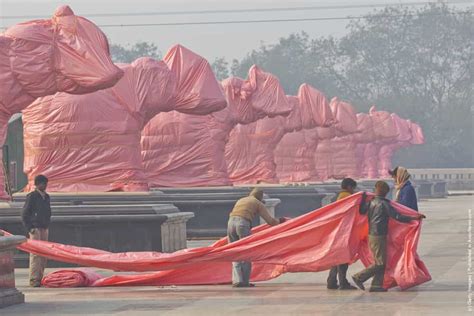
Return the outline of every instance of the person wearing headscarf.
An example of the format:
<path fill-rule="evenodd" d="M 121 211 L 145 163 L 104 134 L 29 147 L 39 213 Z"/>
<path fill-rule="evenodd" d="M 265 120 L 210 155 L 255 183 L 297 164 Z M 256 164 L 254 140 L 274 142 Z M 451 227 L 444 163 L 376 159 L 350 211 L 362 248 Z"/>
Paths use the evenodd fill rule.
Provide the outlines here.
<path fill-rule="evenodd" d="M 391 175 L 395 182 L 396 195 L 395 196 L 397 202 L 414 210 L 418 211 L 417 196 L 414 188 L 409 179 L 410 179 L 411 175 L 409 173 L 406 168 L 398 166 L 392 170 L 389 170 L 389 174 Z"/>

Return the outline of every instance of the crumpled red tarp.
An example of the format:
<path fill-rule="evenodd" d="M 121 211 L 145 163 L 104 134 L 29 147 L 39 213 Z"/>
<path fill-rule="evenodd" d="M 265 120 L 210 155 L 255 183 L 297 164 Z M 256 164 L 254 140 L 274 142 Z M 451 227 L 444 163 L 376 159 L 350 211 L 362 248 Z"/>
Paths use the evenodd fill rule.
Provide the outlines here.
<path fill-rule="evenodd" d="M 14 114 L 21 111 L 37 98 L 61 91 L 77 94 L 88 93 L 113 86 L 122 76 L 122 71 L 112 63 L 109 53 L 109 47 L 106 37 L 99 28 L 87 19 L 74 15 L 73 11 L 67 6 L 61 6 L 55 12 L 52 18 L 47 20 L 39 20 L 18 24 L 0 34 L 0 86 L 2 87 L 0 95 L 0 144 L 4 145 L 8 120 Z M 4 188 L 4 177 L 2 168 L 0 168 L 0 199 L 7 198 Z M 0 162 L 2 153 L 0 149 Z"/>
<path fill-rule="evenodd" d="M 234 77 L 222 81 L 222 87 L 228 105 L 225 109 L 206 116 L 198 116 L 171 112 L 157 115 L 145 128 L 142 135 L 142 153 L 144 164 L 152 186 L 156 187 L 213 186 L 230 185 L 225 158 L 225 147 L 230 133 L 237 124 L 247 124 L 269 116 L 286 115 L 290 112 L 291 107 L 278 80 L 274 75 L 265 72 L 253 65 L 249 71 L 247 80 Z"/>
<path fill-rule="evenodd" d="M 52 288 L 77 287 L 86 287 L 91 286 L 98 280 L 103 278 L 102 276 L 91 269 L 84 268 L 82 269 L 75 269 L 59 270 L 51 273 L 44 277 L 43 278 L 41 284 L 46 287 Z"/>
<path fill-rule="evenodd" d="M 231 131 L 229 142 L 226 147 L 226 158 L 230 180 L 235 184 L 278 183 L 279 181 L 276 170 L 277 166 L 274 155 L 274 150 L 285 134 L 304 129 L 311 129 L 317 126 L 326 126 L 332 123 L 333 116 L 330 109 L 321 94 L 314 93 L 313 88 L 307 84 L 300 85 L 297 97 L 291 96 L 287 96 L 290 103 L 293 104 L 293 109 L 288 117 L 265 118 L 254 123 L 246 125 L 239 125 Z M 280 164 L 291 163 L 287 157 L 283 157 L 283 161 L 279 161 Z M 295 154 L 290 151 L 290 155 Z"/>
<path fill-rule="evenodd" d="M 169 285 L 218 284 L 231 283 L 231 261 L 253 261 L 252 281 L 261 281 L 271 279 L 287 272 L 314 272 L 326 270 L 335 265 L 361 260 L 366 267 L 373 262 L 367 243 L 368 227 L 367 215 L 359 215 L 359 206 L 362 194 L 358 193 L 274 227 L 263 225 L 254 228 L 251 236 L 230 244 L 223 238 L 211 246 L 183 250 L 172 253 L 142 252 L 112 253 L 95 249 L 65 245 L 44 241 L 30 240 L 18 246 L 18 249 L 40 255 L 53 260 L 118 271 L 161 271 L 152 273 L 128 275 L 117 275 L 96 281 L 93 286 L 134 285 Z M 405 289 L 429 281 L 431 277 L 426 267 L 416 253 L 421 227 L 420 220 L 404 224 L 390 219 L 387 240 L 387 262 L 383 287 L 389 288 L 395 286 Z M 392 201 L 396 210 L 405 215 L 416 215 L 415 211 Z"/>

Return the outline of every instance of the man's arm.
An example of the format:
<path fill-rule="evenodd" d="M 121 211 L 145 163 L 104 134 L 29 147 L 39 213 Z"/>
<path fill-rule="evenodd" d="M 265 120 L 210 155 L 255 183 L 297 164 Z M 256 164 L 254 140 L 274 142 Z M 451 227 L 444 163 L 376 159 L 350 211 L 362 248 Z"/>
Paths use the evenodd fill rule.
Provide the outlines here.
<path fill-rule="evenodd" d="M 409 216 L 408 216 L 398 213 L 388 202 L 385 204 L 385 208 L 386 210 L 388 215 L 392 218 L 400 222 L 408 223 L 409 222 L 413 220 L 417 220 L 425 217 L 422 213 L 415 217 Z"/>
<path fill-rule="evenodd" d="M 366 201 L 367 195 L 365 191 L 362 196 L 362 197 L 359 208 L 359 213 L 362 215 L 366 214 L 368 212 L 369 204 L 371 203 Z"/>
<path fill-rule="evenodd" d="M 28 233 L 31 229 L 33 213 L 33 207 L 32 196 L 28 195 L 25 202 L 22 212 L 22 218 L 23 224 L 27 231 Z"/>
<path fill-rule="evenodd" d="M 258 212 L 260 216 L 264 219 L 266 223 L 272 226 L 278 225 L 280 222 L 280 221 L 272 217 L 263 203 L 260 202 L 258 208 Z"/>

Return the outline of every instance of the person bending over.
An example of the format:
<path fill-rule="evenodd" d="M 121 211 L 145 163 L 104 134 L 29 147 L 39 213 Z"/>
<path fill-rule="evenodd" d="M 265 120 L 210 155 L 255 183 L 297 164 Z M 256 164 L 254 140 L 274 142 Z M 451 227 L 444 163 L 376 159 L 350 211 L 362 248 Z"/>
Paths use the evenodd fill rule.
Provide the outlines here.
<path fill-rule="evenodd" d="M 258 188 L 254 188 L 248 196 L 238 200 L 229 216 L 228 226 L 227 231 L 229 244 L 230 243 L 237 241 L 251 234 L 252 222 L 256 216 L 260 216 L 270 225 L 274 226 L 285 220 L 283 219 L 277 220 L 271 216 L 263 203 L 263 191 Z M 252 287 L 255 285 L 250 283 L 251 266 L 251 262 L 243 261 L 233 262 L 232 277 L 233 287 Z"/>

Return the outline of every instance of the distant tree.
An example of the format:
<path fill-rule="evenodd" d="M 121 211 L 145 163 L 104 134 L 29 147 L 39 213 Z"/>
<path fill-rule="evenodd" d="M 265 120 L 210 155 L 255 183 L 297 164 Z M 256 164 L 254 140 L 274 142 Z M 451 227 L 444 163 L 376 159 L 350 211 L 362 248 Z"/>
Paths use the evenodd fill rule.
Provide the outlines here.
<path fill-rule="evenodd" d="M 472 12 L 462 12 L 442 4 L 432 4 L 419 9 L 413 9 L 409 7 L 391 7 L 376 11 L 362 19 L 353 20 L 348 26 L 348 34 L 339 39 L 330 37 L 310 39 L 306 33 L 292 34 L 273 45 L 264 45 L 248 54 L 243 60 L 233 62 L 231 68 L 233 74 L 243 75 L 253 63 L 278 76 L 287 93 L 295 94 L 300 84 L 306 82 L 321 90 L 329 97 L 336 95 L 352 102 L 359 111 L 366 111 L 374 103 L 380 108 L 397 113 L 401 116 L 419 122 L 424 129 L 426 142 L 425 146 L 416 146 L 400 152 L 396 158 L 397 162 L 408 167 L 474 167 L 472 139 L 473 135 L 473 110 L 474 104 L 473 91 L 474 81 L 473 74 L 474 20 Z"/>
<path fill-rule="evenodd" d="M 112 58 L 114 62 L 125 63 L 131 63 L 136 59 L 142 57 L 149 57 L 157 59 L 161 59 L 161 54 L 155 44 L 146 42 L 138 42 L 133 45 L 127 44 L 126 46 L 122 46 L 118 44 L 112 44 L 110 48 Z"/>
<path fill-rule="evenodd" d="M 229 64 L 225 59 L 224 57 L 218 57 L 220 58 L 215 58 L 214 62 L 211 65 L 211 66 L 216 77 L 219 81 L 220 81 L 229 77 Z"/>

